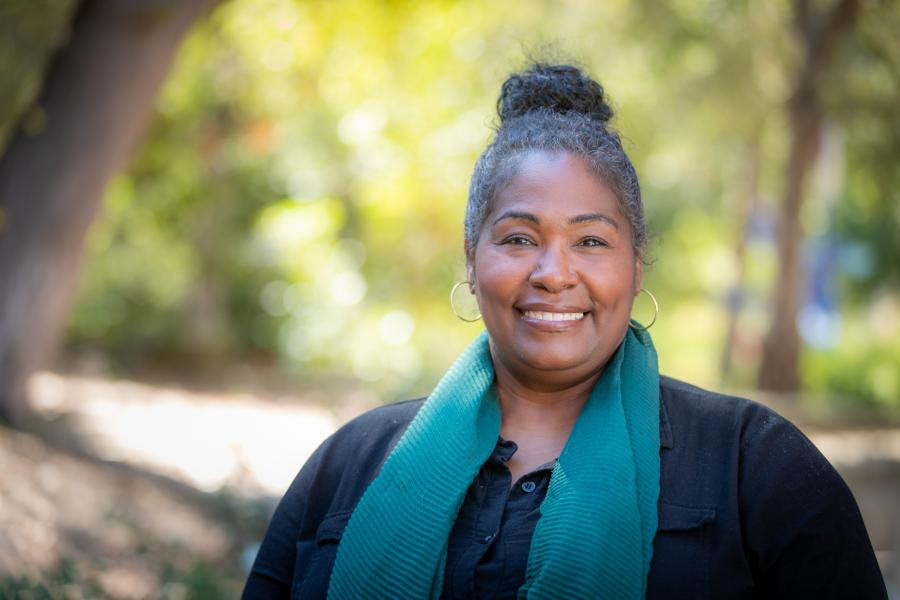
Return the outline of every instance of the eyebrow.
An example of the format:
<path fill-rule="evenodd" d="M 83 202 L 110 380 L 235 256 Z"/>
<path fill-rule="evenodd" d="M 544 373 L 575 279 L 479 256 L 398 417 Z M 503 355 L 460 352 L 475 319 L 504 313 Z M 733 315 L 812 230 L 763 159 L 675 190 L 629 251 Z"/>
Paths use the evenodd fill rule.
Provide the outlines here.
<path fill-rule="evenodd" d="M 569 219 L 569 224 L 575 224 L 593 221 L 599 221 L 607 223 L 617 230 L 619 229 L 619 225 L 617 221 L 602 213 L 591 213 L 585 214 L 578 215 Z"/>
<path fill-rule="evenodd" d="M 538 217 L 531 213 L 516 211 L 507 211 L 502 214 L 496 219 L 493 221 L 492 225 L 495 225 L 501 221 L 507 219 L 513 219 L 524 220 L 539 224 L 539 220 Z"/>
<path fill-rule="evenodd" d="M 568 223 L 573 225 L 586 222 L 597 221 L 604 222 L 619 230 L 619 224 L 612 218 L 602 213 L 587 213 L 585 214 L 577 215 L 568 219 Z M 515 219 L 529 221 L 539 225 L 540 221 L 537 216 L 531 213 L 516 211 L 506 211 L 493 221 L 492 225 L 496 225 L 499 222 L 506 219 Z"/>

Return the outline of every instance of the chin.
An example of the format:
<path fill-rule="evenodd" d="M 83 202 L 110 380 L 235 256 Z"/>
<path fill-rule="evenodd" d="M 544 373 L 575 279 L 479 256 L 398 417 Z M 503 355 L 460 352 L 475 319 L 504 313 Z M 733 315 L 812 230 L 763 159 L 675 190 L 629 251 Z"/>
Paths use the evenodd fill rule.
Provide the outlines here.
<path fill-rule="evenodd" d="M 528 353 L 521 353 L 520 358 L 525 365 L 534 370 L 545 371 L 570 372 L 575 371 L 584 370 L 591 361 L 591 357 L 583 353 L 569 353 L 563 352 L 549 353 L 545 350 L 539 355 Z"/>

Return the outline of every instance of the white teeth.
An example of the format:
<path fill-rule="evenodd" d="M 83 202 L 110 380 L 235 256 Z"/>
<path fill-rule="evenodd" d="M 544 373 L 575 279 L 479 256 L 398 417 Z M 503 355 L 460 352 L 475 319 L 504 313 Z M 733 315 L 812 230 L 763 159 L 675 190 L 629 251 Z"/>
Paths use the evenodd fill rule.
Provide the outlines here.
<path fill-rule="evenodd" d="M 580 312 L 574 313 L 546 312 L 540 311 L 524 311 L 524 316 L 531 318 L 548 321 L 566 321 L 579 320 L 584 317 L 584 313 Z"/>

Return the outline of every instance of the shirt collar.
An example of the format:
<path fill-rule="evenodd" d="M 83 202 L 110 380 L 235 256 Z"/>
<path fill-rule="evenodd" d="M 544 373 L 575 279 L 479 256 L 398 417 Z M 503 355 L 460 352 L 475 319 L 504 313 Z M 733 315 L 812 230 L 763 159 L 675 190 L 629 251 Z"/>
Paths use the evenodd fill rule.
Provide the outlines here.
<path fill-rule="evenodd" d="M 666 406 L 665 395 L 659 394 L 659 444 L 660 448 L 673 448 L 672 431 L 672 427 L 669 421 L 669 412 Z M 497 446 L 492 457 L 496 460 L 508 460 L 518 448 L 514 442 L 497 437 Z M 552 468 L 557 459 L 555 459 L 535 469 L 537 471 L 548 468 Z"/>
<path fill-rule="evenodd" d="M 660 447 L 668 449 L 673 448 L 673 439 L 664 394 L 660 393 L 659 402 L 659 427 Z M 511 455 L 516 451 L 517 447 L 514 442 L 506 440 L 498 436 L 498 442 L 492 457 L 496 460 L 508 460 Z M 551 468 L 556 459 L 554 459 L 535 470 L 540 470 L 544 468 Z"/>

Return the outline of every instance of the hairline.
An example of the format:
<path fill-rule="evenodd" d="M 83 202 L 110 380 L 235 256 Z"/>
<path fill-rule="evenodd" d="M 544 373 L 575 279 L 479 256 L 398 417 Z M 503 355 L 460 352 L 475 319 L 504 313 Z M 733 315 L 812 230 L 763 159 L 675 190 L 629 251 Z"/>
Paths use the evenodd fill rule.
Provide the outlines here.
<path fill-rule="evenodd" d="M 563 146 L 544 147 L 539 143 L 530 146 L 525 145 L 512 149 L 503 164 L 499 166 L 492 193 L 480 208 L 477 220 L 478 228 L 470 238 L 468 230 L 468 207 L 466 217 L 466 261 L 472 260 L 479 240 L 497 196 L 505 189 L 520 172 L 521 162 L 529 153 L 540 153 L 556 156 L 566 154 L 583 159 L 593 176 L 610 189 L 616 199 L 617 209 L 628 223 L 632 249 L 637 257 L 644 263 L 646 236 L 640 244 L 635 243 L 635 233 L 632 220 L 624 209 L 626 203 L 618 182 L 611 182 L 608 173 L 613 169 L 603 168 L 603 163 L 593 158 L 587 153 Z M 488 152 L 494 149 L 493 141 L 485 151 L 479 161 L 487 157 Z M 476 170 L 480 165 L 476 165 Z"/>

